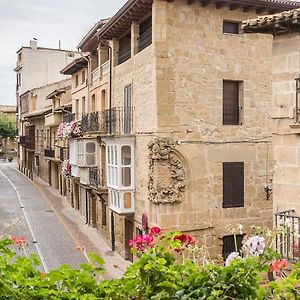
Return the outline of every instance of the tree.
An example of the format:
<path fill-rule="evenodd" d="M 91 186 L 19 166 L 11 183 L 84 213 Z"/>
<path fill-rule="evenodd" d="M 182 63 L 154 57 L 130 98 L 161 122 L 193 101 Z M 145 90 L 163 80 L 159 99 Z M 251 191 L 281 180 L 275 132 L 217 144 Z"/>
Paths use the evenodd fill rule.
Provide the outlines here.
<path fill-rule="evenodd" d="M 15 116 L 13 115 L 8 115 L 0 112 L 0 137 L 4 138 L 8 138 L 8 137 L 12 138 L 15 137 L 16 133 L 16 123 Z"/>

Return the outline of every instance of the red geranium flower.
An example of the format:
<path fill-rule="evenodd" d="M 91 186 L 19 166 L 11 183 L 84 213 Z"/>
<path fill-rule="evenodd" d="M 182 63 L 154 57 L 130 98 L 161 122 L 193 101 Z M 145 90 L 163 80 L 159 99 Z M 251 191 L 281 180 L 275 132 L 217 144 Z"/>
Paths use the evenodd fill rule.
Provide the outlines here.
<path fill-rule="evenodd" d="M 161 229 L 158 227 L 152 227 L 150 230 L 150 231 L 149 235 L 153 236 L 157 236 L 161 234 Z"/>
<path fill-rule="evenodd" d="M 273 263 L 271 264 L 269 268 L 269 272 L 279 271 L 286 268 L 288 265 L 287 261 L 283 259 L 279 260 L 277 260 Z"/>
<path fill-rule="evenodd" d="M 191 245 L 195 245 L 195 241 L 192 236 L 191 236 L 187 234 L 183 233 L 179 235 L 174 237 L 175 242 L 177 240 L 178 240 L 183 244 L 186 246 Z"/>
<path fill-rule="evenodd" d="M 11 239 L 13 243 L 13 244 L 17 245 L 21 248 L 23 248 L 26 244 L 25 238 L 21 236 L 21 237 L 12 236 Z"/>

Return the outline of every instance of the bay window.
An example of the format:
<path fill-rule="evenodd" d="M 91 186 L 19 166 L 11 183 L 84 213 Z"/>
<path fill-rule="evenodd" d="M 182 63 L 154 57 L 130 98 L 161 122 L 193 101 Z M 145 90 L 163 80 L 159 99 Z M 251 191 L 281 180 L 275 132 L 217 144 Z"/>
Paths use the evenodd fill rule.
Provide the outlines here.
<path fill-rule="evenodd" d="M 110 208 L 119 214 L 134 213 L 134 141 L 131 139 L 122 140 L 124 139 L 116 140 L 108 139 L 105 140 L 106 144 L 106 155 L 107 177 L 107 186 L 109 190 L 110 204 Z"/>

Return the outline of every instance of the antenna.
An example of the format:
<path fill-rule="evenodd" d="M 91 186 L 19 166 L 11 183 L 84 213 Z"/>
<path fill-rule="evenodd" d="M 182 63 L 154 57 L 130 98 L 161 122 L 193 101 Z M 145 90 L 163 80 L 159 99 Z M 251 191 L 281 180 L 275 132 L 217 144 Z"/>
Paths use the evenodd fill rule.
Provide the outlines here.
<path fill-rule="evenodd" d="M 61 50 L 61 40 L 59 40 L 59 50 Z"/>

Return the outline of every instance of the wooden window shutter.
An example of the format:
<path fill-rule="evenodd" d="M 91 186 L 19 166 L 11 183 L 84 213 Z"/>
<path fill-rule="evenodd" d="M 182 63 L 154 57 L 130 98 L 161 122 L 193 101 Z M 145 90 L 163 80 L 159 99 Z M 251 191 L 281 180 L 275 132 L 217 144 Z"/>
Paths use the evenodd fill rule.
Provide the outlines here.
<path fill-rule="evenodd" d="M 223 208 L 238 207 L 243 207 L 244 205 L 244 162 L 224 162 L 223 165 Z"/>
<path fill-rule="evenodd" d="M 228 259 L 227 258 L 230 254 L 231 253 L 236 251 L 234 239 L 234 236 L 232 235 L 228 235 L 230 236 L 224 236 L 223 239 L 222 255 L 224 260 Z M 242 247 L 242 245 L 243 235 L 236 235 L 237 248 L 238 252 Z"/>
<path fill-rule="evenodd" d="M 224 80 L 223 83 L 223 125 L 239 125 L 239 82 L 237 81 L 230 81 Z"/>

